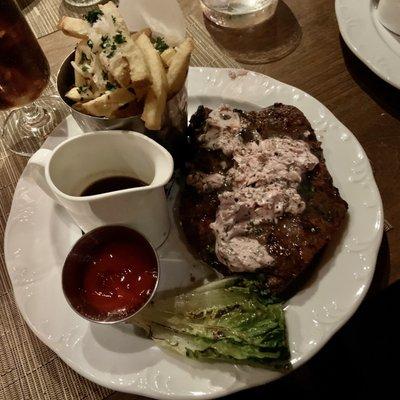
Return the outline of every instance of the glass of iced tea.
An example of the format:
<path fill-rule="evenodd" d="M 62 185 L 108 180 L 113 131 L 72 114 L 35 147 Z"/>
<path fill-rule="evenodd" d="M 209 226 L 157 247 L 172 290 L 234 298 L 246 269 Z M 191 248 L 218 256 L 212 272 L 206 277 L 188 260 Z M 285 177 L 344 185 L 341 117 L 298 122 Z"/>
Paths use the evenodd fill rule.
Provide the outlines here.
<path fill-rule="evenodd" d="M 50 70 L 48 62 L 38 42 L 16 3 L 12 0 L 0 0 L 0 110 L 12 109 L 4 124 L 2 139 L 7 148 L 14 153 L 25 156 L 30 156 L 39 148 L 46 137 L 61 121 L 65 115 L 65 109 L 56 96 L 50 96 L 39 98 L 49 82 Z"/>

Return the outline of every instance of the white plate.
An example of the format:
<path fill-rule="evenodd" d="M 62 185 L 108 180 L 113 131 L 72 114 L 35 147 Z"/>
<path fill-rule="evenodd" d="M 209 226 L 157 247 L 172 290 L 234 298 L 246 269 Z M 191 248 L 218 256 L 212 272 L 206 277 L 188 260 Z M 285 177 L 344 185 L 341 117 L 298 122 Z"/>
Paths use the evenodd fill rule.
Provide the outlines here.
<path fill-rule="evenodd" d="M 162 351 L 149 340 L 138 336 L 131 326 L 114 327 L 91 324 L 77 316 L 69 307 L 62 294 L 60 274 L 64 259 L 72 246 L 81 234 L 65 212 L 32 183 L 25 169 L 18 183 L 5 233 L 5 256 L 17 303 L 24 318 L 35 334 L 71 367 L 86 378 L 111 389 L 163 399 L 213 398 L 272 381 L 280 377 L 279 373 L 256 368 L 218 363 L 202 363 Z M 191 68 L 188 77 L 189 112 L 193 113 L 198 105 L 216 106 L 223 102 L 248 110 L 281 102 L 294 105 L 301 109 L 311 122 L 323 144 L 327 165 L 342 196 L 349 204 L 349 218 L 343 233 L 327 250 L 324 258 L 305 289 L 296 294 L 288 303 L 286 309 L 292 364 L 295 369 L 312 357 L 349 318 L 354 313 L 368 289 L 373 273 L 382 233 L 383 219 L 381 199 L 366 155 L 355 137 L 318 101 L 302 91 L 263 75 L 251 72 L 232 79 L 232 70 L 205 68 Z M 198 265 L 180 241 L 175 225 L 167 242 L 160 250 L 161 266 L 163 271 L 160 289 L 190 285 L 190 273 L 201 279 L 210 269 Z M 68 137 L 78 134 L 79 130 L 72 118 L 68 117 L 46 142 L 45 147 L 52 148 Z"/>
<path fill-rule="evenodd" d="M 348 46 L 358 58 L 380 77 L 395 87 L 400 89 L 400 37 L 386 29 L 378 20 L 377 5 L 377 0 L 336 0 L 335 6 L 337 19 L 342 37 Z"/>

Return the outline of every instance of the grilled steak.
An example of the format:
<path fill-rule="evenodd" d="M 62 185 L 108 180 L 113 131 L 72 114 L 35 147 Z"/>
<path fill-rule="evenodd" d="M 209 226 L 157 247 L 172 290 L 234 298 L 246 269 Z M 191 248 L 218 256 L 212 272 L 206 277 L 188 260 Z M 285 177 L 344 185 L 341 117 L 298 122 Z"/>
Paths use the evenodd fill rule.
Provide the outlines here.
<path fill-rule="evenodd" d="M 225 274 L 236 273 L 258 273 L 272 292 L 278 294 L 284 292 L 312 264 L 316 257 L 340 227 L 347 213 L 347 204 L 340 196 L 326 167 L 321 147 L 310 124 L 301 111 L 295 107 L 281 104 L 275 104 L 258 112 L 245 112 L 225 106 L 212 110 L 200 106 L 192 117 L 188 131 L 189 148 L 186 154 L 185 184 L 180 201 L 180 215 L 182 226 L 188 242 L 202 260 Z"/>

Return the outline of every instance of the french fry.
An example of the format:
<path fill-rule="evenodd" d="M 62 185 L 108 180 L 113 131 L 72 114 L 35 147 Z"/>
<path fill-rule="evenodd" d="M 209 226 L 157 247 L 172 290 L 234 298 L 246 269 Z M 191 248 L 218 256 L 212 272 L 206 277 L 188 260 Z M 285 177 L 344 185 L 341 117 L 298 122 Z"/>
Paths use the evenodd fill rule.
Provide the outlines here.
<path fill-rule="evenodd" d="M 103 66 L 111 75 L 118 84 L 122 87 L 128 88 L 131 82 L 130 75 L 130 67 L 127 60 L 123 56 L 121 53 L 109 58 L 105 53 L 100 53 L 99 58 L 100 62 Z"/>
<path fill-rule="evenodd" d="M 165 67 L 168 68 L 170 65 L 173 58 L 176 54 L 176 50 L 173 48 L 169 48 L 167 49 L 161 53 L 161 58 L 163 62 Z"/>
<path fill-rule="evenodd" d="M 142 94 L 146 92 L 152 82 L 150 71 L 143 54 L 139 47 L 132 39 L 128 39 L 126 44 L 121 49 L 123 56 L 126 60 L 128 64 L 129 68 L 129 73 L 130 77 L 131 85 L 134 89 L 136 94 L 139 99 L 143 97 Z"/>
<path fill-rule="evenodd" d="M 82 40 L 83 41 L 79 42 L 76 48 L 75 53 L 75 64 L 79 64 L 82 57 L 83 51 L 83 47 L 86 41 Z M 78 71 L 75 68 L 74 70 L 75 86 L 79 87 L 85 85 L 86 83 L 85 77 Z"/>
<path fill-rule="evenodd" d="M 131 39 L 129 31 L 124 20 L 114 2 L 109 2 L 103 5 L 99 5 L 100 9 L 106 17 L 111 17 L 114 25 L 118 32 L 120 32 L 125 41 L 120 47 L 120 54 L 113 56 L 108 59 L 105 55 L 101 55 L 101 62 L 107 70 L 122 87 L 133 87 L 138 94 L 142 91 L 141 89 L 149 87 L 151 83 L 150 73 L 145 60 L 141 51 L 133 40 Z"/>
<path fill-rule="evenodd" d="M 58 24 L 58 28 L 62 30 L 65 35 L 74 37 L 82 39 L 86 38 L 87 39 L 90 26 L 87 22 L 82 19 L 65 16 L 63 16 Z"/>
<path fill-rule="evenodd" d="M 114 79 L 121 86 L 126 88 L 130 86 L 131 81 L 130 76 L 130 67 L 128 62 L 123 55 L 121 51 L 116 52 L 115 50 L 108 53 L 100 52 L 99 55 L 99 60 L 105 69 Z M 128 35 L 129 38 L 129 32 L 125 22 L 114 3 L 111 1 L 103 5 L 99 4 L 99 9 L 103 14 L 103 18 L 107 21 L 111 21 L 116 31 L 120 32 L 125 41 Z M 109 36 L 110 32 L 102 30 L 98 31 L 105 37 Z"/>
<path fill-rule="evenodd" d="M 82 109 L 87 113 L 94 116 L 105 117 L 110 117 L 117 109 L 125 104 L 132 102 L 135 98 L 135 95 L 123 88 L 118 88 L 110 92 L 107 92 L 99 97 L 95 98 L 95 99 L 82 104 Z"/>
<path fill-rule="evenodd" d="M 93 99 L 95 97 L 93 92 L 88 88 L 84 88 L 74 87 L 68 91 L 64 96 L 71 100 L 76 102 Z"/>
<path fill-rule="evenodd" d="M 150 38 L 152 34 L 152 30 L 149 28 L 145 28 L 136 32 L 132 32 L 131 35 L 130 34 L 132 40 L 136 41 L 139 36 L 143 33 L 144 33 Z"/>
<path fill-rule="evenodd" d="M 104 67 L 118 83 L 121 86 L 126 88 L 133 87 L 138 95 L 141 91 L 141 89 L 145 88 L 146 92 L 151 83 L 151 78 L 148 66 L 142 53 L 139 47 L 129 38 L 120 48 L 120 52 L 114 56 L 109 58 L 106 54 L 100 53 L 99 58 L 101 63 Z"/>
<path fill-rule="evenodd" d="M 104 92 L 106 88 L 107 82 L 110 82 L 114 84 L 116 83 L 112 76 L 111 76 L 103 70 L 103 66 L 100 60 L 99 54 L 92 54 L 92 62 L 91 66 L 93 71 L 91 79 L 91 86 L 94 86 L 98 91 L 102 91 Z"/>
<path fill-rule="evenodd" d="M 161 104 L 162 100 L 159 96 L 158 98 L 156 91 L 151 87 L 148 92 L 146 96 L 145 101 L 143 112 L 141 118 L 144 122 L 147 129 L 152 130 L 160 130 L 162 126 L 164 109 Z M 166 102 L 166 94 L 165 96 L 165 104 Z"/>
<path fill-rule="evenodd" d="M 114 25 L 120 30 L 127 34 L 129 33 L 129 31 L 126 24 L 117 7 L 115 3 L 111 1 L 103 5 L 99 3 L 99 9 L 104 13 L 102 14 L 107 15 L 112 18 L 113 16 Z"/>
<path fill-rule="evenodd" d="M 136 42 L 145 57 L 150 73 L 152 80 L 152 84 L 146 96 L 142 119 L 145 123 L 146 128 L 150 130 L 157 130 L 161 129 L 163 118 L 166 106 L 168 83 L 166 73 L 160 56 L 158 52 L 152 44 L 148 36 L 143 32 L 139 37 Z"/>
<path fill-rule="evenodd" d="M 167 75 L 168 83 L 168 98 L 172 97 L 183 87 L 186 77 L 189 66 L 191 54 L 194 48 L 194 43 L 191 38 L 187 38 L 186 40 L 179 45 L 176 49 L 176 53 L 170 62 L 170 63 Z"/>

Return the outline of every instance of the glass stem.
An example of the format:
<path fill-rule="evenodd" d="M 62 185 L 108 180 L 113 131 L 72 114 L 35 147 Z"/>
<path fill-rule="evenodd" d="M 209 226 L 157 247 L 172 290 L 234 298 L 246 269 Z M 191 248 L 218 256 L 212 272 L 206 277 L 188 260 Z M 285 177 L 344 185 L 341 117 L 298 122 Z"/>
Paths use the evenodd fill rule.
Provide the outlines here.
<path fill-rule="evenodd" d="M 26 106 L 22 107 L 22 115 L 20 123 L 20 127 L 21 127 L 35 137 L 43 137 L 43 129 L 48 123 L 50 119 L 49 114 L 45 108 L 32 103 Z"/>
<path fill-rule="evenodd" d="M 35 103 L 33 103 L 26 106 L 22 107 L 23 115 L 24 122 L 29 125 L 34 125 L 40 123 L 42 120 L 45 114 L 44 110 L 42 107 L 38 107 Z"/>

